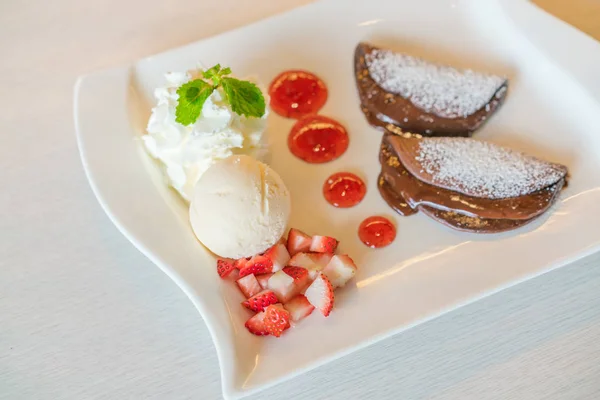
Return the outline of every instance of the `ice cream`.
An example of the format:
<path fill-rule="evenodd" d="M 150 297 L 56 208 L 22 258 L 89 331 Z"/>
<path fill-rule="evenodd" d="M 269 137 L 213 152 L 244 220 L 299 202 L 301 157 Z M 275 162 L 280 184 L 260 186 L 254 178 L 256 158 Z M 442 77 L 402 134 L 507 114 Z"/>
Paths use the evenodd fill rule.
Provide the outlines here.
<path fill-rule="evenodd" d="M 190 211 L 190 222 L 196 236 L 207 248 L 218 256 L 236 259 L 262 253 L 276 243 L 283 235 L 286 229 L 291 207 L 290 193 L 281 178 L 273 169 L 249 156 L 243 155 L 235 155 L 219 161 L 206 170 L 195 185 L 191 198 Z"/>
<path fill-rule="evenodd" d="M 163 164 L 168 183 L 181 194 L 183 198 L 189 201 L 195 184 L 201 175 L 214 163 L 235 154 L 247 154 L 257 159 L 263 159 L 267 152 L 267 142 L 265 133 L 268 111 L 260 118 L 246 118 L 235 113 L 225 99 L 222 87 L 214 90 L 204 104 L 200 116 L 195 123 L 185 126 L 175 121 L 178 99 L 177 88 L 198 76 L 199 70 L 190 73 L 173 72 L 166 75 L 167 85 L 155 90 L 156 105 L 153 109 L 147 127 L 147 133 L 142 138 L 148 153 Z"/>

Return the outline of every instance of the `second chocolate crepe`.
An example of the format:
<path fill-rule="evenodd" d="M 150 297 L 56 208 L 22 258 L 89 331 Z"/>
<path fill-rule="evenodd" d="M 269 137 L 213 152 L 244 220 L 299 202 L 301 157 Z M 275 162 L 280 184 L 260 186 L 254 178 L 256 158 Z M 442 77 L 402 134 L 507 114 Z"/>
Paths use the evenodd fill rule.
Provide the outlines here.
<path fill-rule="evenodd" d="M 380 152 L 381 172 L 378 184 L 381 195 L 392 208 L 402 215 L 409 215 L 421 211 L 440 222 L 459 230 L 483 233 L 492 233 L 515 229 L 531 221 L 549 209 L 556 200 L 565 183 L 567 168 L 563 165 L 547 162 L 491 143 L 465 138 L 408 138 L 387 134 L 383 139 Z"/>

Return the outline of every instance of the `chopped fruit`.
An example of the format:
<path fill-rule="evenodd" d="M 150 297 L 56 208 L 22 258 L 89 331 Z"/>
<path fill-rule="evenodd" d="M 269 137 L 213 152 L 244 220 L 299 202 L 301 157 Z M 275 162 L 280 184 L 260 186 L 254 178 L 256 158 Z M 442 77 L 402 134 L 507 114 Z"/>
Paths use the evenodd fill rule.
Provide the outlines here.
<path fill-rule="evenodd" d="M 310 248 L 310 252 L 327 253 L 334 253 L 338 245 L 338 241 L 333 238 L 325 236 L 319 236 L 317 235 L 312 237 Z"/>
<path fill-rule="evenodd" d="M 257 255 L 248 260 L 246 264 L 240 269 L 239 276 L 241 277 L 245 276 L 249 274 L 263 274 L 272 272 L 273 268 L 273 264 L 270 258 L 263 255 Z"/>
<path fill-rule="evenodd" d="M 311 258 L 310 253 L 303 252 L 302 252 L 295 254 L 290 260 L 288 264 L 289 266 L 293 266 L 302 267 L 307 269 L 311 267 L 316 262 Z"/>
<path fill-rule="evenodd" d="M 246 298 L 250 298 L 260 292 L 262 289 L 260 285 L 254 275 L 250 274 L 240 278 L 236 282 L 238 286 Z"/>
<path fill-rule="evenodd" d="M 304 293 L 306 297 L 312 305 L 320 311 L 326 318 L 330 313 L 333 307 L 334 299 L 333 287 L 327 278 L 321 273 L 317 277 Z"/>
<path fill-rule="evenodd" d="M 292 228 L 289 232 L 287 242 L 287 249 L 290 255 L 293 256 L 297 253 L 301 252 L 305 252 L 309 251 L 311 246 L 312 240 L 310 236 L 299 230 Z"/>
<path fill-rule="evenodd" d="M 309 256 L 312 261 L 316 264 L 322 268 L 325 268 L 332 258 L 334 254 L 326 253 L 308 253 Z"/>
<path fill-rule="evenodd" d="M 255 276 L 259 283 L 263 290 L 268 288 L 268 281 L 273 274 L 271 273 L 267 273 L 269 274 L 263 274 L 257 275 Z"/>
<path fill-rule="evenodd" d="M 292 266 L 298 266 L 307 269 L 309 276 L 311 280 L 315 279 L 319 272 L 328 264 L 331 259 L 332 255 L 327 253 L 298 253 L 290 260 L 289 265 Z"/>
<path fill-rule="evenodd" d="M 306 287 L 310 280 L 309 274 L 307 269 L 301 267 L 293 266 L 288 266 L 283 269 L 283 273 L 284 272 L 293 278 L 295 283 L 296 287 L 302 290 Z"/>
<path fill-rule="evenodd" d="M 289 253 L 285 245 L 278 243 L 272 247 L 266 252 L 265 252 L 264 256 L 270 259 L 272 263 L 272 272 L 278 271 L 285 267 L 290 259 Z"/>
<path fill-rule="evenodd" d="M 342 287 L 355 275 L 357 268 L 352 259 L 347 255 L 334 255 L 322 272 L 329 280 L 334 288 Z"/>
<path fill-rule="evenodd" d="M 296 322 L 306 317 L 312 313 L 315 308 L 308 300 L 304 295 L 300 294 L 284 304 L 284 308 L 290 313 L 290 317 L 292 321 Z"/>
<path fill-rule="evenodd" d="M 278 337 L 286 330 L 311 314 L 316 309 L 326 317 L 331 313 L 334 303 L 334 289 L 345 285 L 356 274 L 357 266 L 348 255 L 334 255 L 338 245 L 337 239 L 326 236 L 310 236 L 296 229 L 291 229 L 287 241 L 284 237 L 262 254 L 236 260 L 226 259 L 217 259 L 217 270 L 220 276 L 236 282 L 246 299 L 241 305 L 256 314 L 245 322 L 245 326 L 252 334 L 262 336 L 270 335 Z"/>
<path fill-rule="evenodd" d="M 276 304 L 268 306 L 265 310 L 264 325 L 268 333 L 274 336 L 279 337 L 284 331 L 290 327 L 290 313 L 283 308 Z"/>
<path fill-rule="evenodd" d="M 264 321 L 265 316 L 265 312 L 261 312 L 256 314 L 246 321 L 245 326 L 251 333 L 255 335 L 262 336 L 269 335 L 269 332 L 266 327 Z"/>
<path fill-rule="evenodd" d="M 313 262 L 313 264 L 308 269 L 309 276 L 311 281 L 315 279 L 319 273 L 319 272 L 323 270 L 330 261 L 333 255 L 329 253 L 308 253 L 308 255 Z"/>
<path fill-rule="evenodd" d="M 218 260 L 217 261 L 217 269 L 218 273 L 221 278 L 226 278 L 232 271 L 236 269 L 234 262 L 235 261 L 224 259 L 220 259 Z"/>
<path fill-rule="evenodd" d="M 259 312 L 263 311 L 265 307 L 278 302 L 278 300 L 274 292 L 269 290 L 263 290 L 242 303 L 245 307 L 253 311 Z"/>
<path fill-rule="evenodd" d="M 244 258 L 243 258 L 236 260 L 234 263 L 235 268 L 240 269 L 244 268 L 246 265 L 248 261 L 248 259 Z"/>
<path fill-rule="evenodd" d="M 268 289 L 273 291 L 276 295 L 279 300 L 284 303 L 290 299 L 297 294 L 301 290 L 295 284 L 294 279 L 283 271 L 278 271 L 269 279 L 268 284 Z"/>

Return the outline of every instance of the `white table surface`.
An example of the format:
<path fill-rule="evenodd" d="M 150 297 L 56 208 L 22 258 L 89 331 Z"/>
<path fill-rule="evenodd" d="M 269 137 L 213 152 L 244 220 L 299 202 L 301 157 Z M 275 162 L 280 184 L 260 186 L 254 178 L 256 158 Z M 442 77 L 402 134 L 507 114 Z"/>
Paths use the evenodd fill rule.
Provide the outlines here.
<path fill-rule="evenodd" d="M 137 0 L 0 0 L 0 295 L 0 399 L 221 399 L 218 362 L 212 342 L 202 318 L 175 284 L 125 240 L 100 209 L 84 177 L 75 142 L 72 110 L 74 81 L 79 74 L 118 65 L 248 23 L 304 3 L 309 0 L 203 0 L 159 1 Z M 255 399 L 596 399 L 600 399 L 600 255 L 596 255 L 518 286 L 420 326 L 251 397 Z M 568 22 L 581 20 L 585 30 L 600 32 L 600 1 L 576 0 L 569 8 Z M 597 14 L 573 11 L 584 2 Z M 561 7 L 557 0 L 538 0 L 555 8 Z"/>

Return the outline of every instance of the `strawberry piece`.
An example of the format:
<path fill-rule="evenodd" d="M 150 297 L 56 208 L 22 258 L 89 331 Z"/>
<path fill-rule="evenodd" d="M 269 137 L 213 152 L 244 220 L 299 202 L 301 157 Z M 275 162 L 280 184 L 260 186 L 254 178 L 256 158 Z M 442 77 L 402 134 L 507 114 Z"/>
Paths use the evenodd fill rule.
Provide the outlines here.
<path fill-rule="evenodd" d="M 327 253 L 299 253 L 292 257 L 289 263 L 290 266 L 297 266 L 305 268 L 308 271 L 310 280 L 314 280 L 317 276 L 320 271 L 324 269 L 331 259 L 332 255 Z"/>
<path fill-rule="evenodd" d="M 306 289 L 305 295 L 309 302 L 316 308 L 326 317 L 329 315 L 333 307 L 334 301 L 334 297 L 333 288 L 326 276 L 320 273 L 310 286 Z"/>
<path fill-rule="evenodd" d="M 312 237 L 310 248 L 310 252 L 327 253 L 333 254 L 338 246 L 338 241 L 332 237 L 316 235 Z"/>
<path fill-rule="evenodd" d="M 234 261 L 225 259 L 218 259 L 217 262 L 217 271 L 220 277 L 222 278 L 226 278 L 232 271 L 236 269 L 235 266 Z"/>
<path fill-rule="evenodd" d="M 328 278 L 334 288 L 342 287 L 355 275 L 357 268 L 352 259 L 347 255 L 335 255 L 323 270 L 323 274 Z"/>
<path fill-rule="evenodd" d="M 309 251 L 312 241 L 311 237 L 303 232 L 299 230 L 292 228 L 289 232 L 287 242 L 287 249 L 290 255 L 292 256 L 300 252 L 305 252 Z"/>
<path fill-rule="evenodd" d="M 240 258 L 242 259 L 235 260 L 234 264 L 235 268 L 240 269 L 244 268 L 246 265 L 249 259 L 245 258 Z"/>
<path fill-rule="evenodd" d="M 308 270 L 302 267 L 294 266 L 288 266 L 283 269 L 283 272 L 290 276 L 294 279 L 294 283 L 297 288 L 301 291 L 306 287 L 310 280 Z"/>
<path fill-rule="evenodd" d="M 263 311 L 265 307 L 278 302 L 278 300 L 274 292 L 269 290 L 263 290 L 242 303 L 245 307 L 255 312 L 259 312 Z"/>
<path fill-rule="evenodd" d="M 243 277 L 239 278 L 236 282 L 239 288 L 246 298 L 249 298 L 259 293 L 262 289 L 260 285 L 254 275 L 250 274 Z"/>
<path fill-rule="evenodd" d="M 268 281 L 273 274 L 271 273 L 267 273 L 269 274 L 263 274 L 257 275 L 255 276 L 259 283 L 263 290 L 268 288 Z"/>
<path fill-rule="evenodd" d="M 240 269 L 239 274 L 240 277 L 243 277 L 249 274 L 263 274 L 272 272 L 273 266 L 271 259 L 263 255 L 257 255 L 248 260 L 246 264 Z"/>
<path fill-rule="evenodd" d="M 289 312 L 280 306 L 276 305 L 270 305 L 265 309 L 264 324 L 268 333 L 279 338 L 283 332 L 290 327 L 290 316 Z"/>
<path fill-rule="evenodd" d="M 265 315 L 264 311 L 256 314 L 246 321 L 245 326 L 250 332 L 255 335 L 261 336 L 270 335 L 266 327 L 264 321 Z"/>
<path fill-rule="evenodd" d="M 326 267 L 334 255 L 330 253 L 308 253 L 308 255 L 312 261 L 316 264 L 322 269 Z"/>
<path fill-rule="evenodd" d="M 268 289 L 273 291 L 281 302 L 284 303 L 293 297 L 298 294 L 301 289 L 296 286 L 293 278 L 287 274 L 282 270 L 277 272 L 272 275 L 267 284 Z"/>
<path fill-rule="evenodd" d="M 290 260 L 290 256 L 288 251 L 285 245 L 278 243 L 265 252 L 264 256 L 270 259 L 272 263 L 272 272 L 276 272 L 280 270 L 287 265 L 288 261 Z"/>
<path fill-rule="evenodd" d="M 301 252 L 296 254 L 292 257 L 288 263 L 288 266 L 292 266 L 301 267 L 308 269 L 312 267 L 315 262 L 312 258 L 310 254 L 311 253 Z"/>
<path fill-rule="evenodd" d="M 299 294 L 286 303 L 284 304 L 284 308 L 290 313 L 290 317 L 292 321 L 297 322 L 311 314 L 315 308 L 308 300 L 303 294 Z"/>

